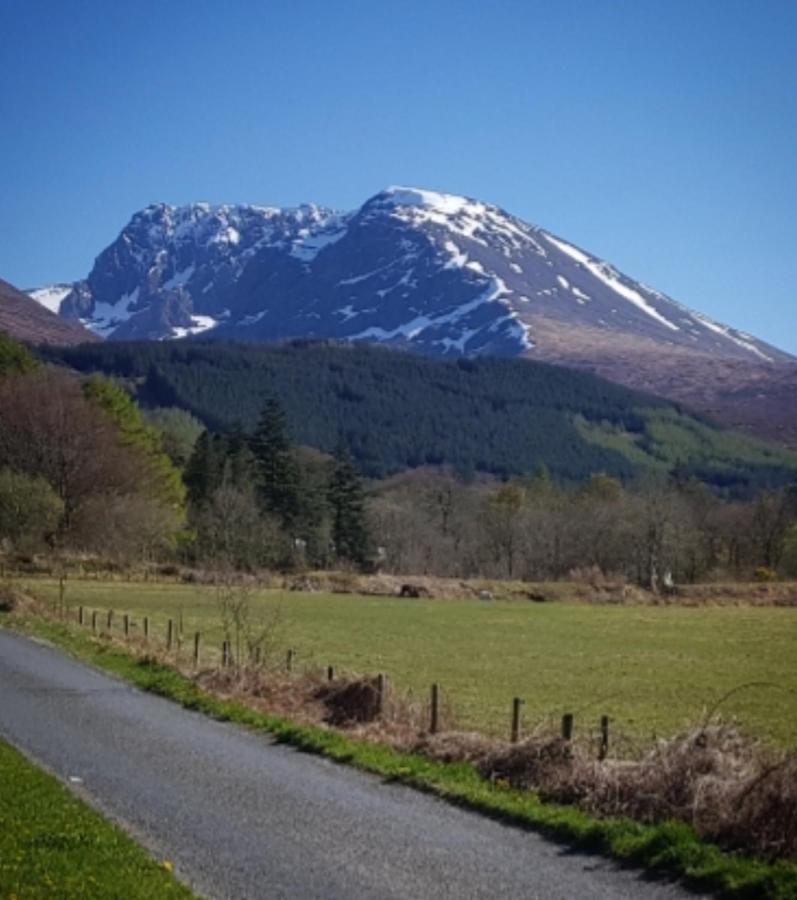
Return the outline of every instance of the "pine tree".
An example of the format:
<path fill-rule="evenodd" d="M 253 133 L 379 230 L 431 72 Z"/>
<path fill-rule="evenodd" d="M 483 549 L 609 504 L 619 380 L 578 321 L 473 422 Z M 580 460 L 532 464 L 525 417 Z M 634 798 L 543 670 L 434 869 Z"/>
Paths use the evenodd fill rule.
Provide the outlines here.
<path fill-rule="evenodd" d="M 256 478 L 254 458 L 250 446 L 250 441 L 240 424 L 236 423 L 222 439 L 223 443 L 222 451 L 225 456 L 224 470 L 222 482 L 227 486 L 233 486 L 239 489 L 250 490 Z"/>
<path fill-rule="evenodd" d="M 219 439 L 206 430 L 201 434 L 196 443 L 192 454 L 188 461 L 184 475 L 184 480 L 188 490 L 188 497 L 192 507 L 197 508 L 209 500 L 216 489 L 221 486 L 223 480 L 224 462 L 224 448 L 219 446 Z"/>
<path fill-rule="evenodd" d="M 340 561 L 349 562 L 361 566 L 365 565 L 369 557 L 370 543 L 366 517 L 364 491 L 358 474 L 348 454 L 340 450 L 337 455 L 328 490 L 328 501 L 332 517 L 331 528 L 335 554 Z"/>
<path fill-rule="evenodd" d="M 293 529 L 300 510 L 300 474 L 288 433 L 284 412 L 277 399 L 270 399 L 264 408 L 251 442 L 251 450 L 254 457 L 257 490 L 262 510 L 277 517 L 283 529 L 289 532 Z"/>

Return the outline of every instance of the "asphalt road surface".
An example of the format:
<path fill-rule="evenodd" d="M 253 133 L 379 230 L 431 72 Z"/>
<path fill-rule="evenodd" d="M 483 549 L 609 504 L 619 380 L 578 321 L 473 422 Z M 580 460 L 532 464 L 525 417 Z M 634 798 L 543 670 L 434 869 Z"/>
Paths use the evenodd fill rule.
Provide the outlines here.
<path fill-rule="evenodd" d="M 61 778 L 99 810 L 122 825 L 159 858 L 172 860 L 177 874 L 203 896 L 211 898 L 299 898 L 303 900 L 359 900 L 363 898 L 436 898 L 566 898 L 570 900 L 695 897 L 677 885 L 649 880 L 600 857 L 572 852 L 535 834 L 497 822 L 410 789 L 280 745 L 231 725 L 217 722 L 140 691 L 69 658 L 49 646 L 0 630 L 0 735 Z"/>

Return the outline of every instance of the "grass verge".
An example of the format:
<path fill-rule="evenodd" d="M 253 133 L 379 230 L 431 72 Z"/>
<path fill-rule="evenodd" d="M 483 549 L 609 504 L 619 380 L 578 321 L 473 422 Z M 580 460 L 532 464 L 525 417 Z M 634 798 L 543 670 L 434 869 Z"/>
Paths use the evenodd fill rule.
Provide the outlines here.
<path fill-rule="evenodd" d="M 56 897 L 66 900 L 89 897 L 102 899 L 149 900 L 154 897 L 191 899 L 194 895 L 170 874 L 170 862 L 158 863 L 119 828 L 108 822 L 73 795 L 53 777 L 38 768 L 12 747 L 0 740 L 0 897 L 4 900 L 31 900 Z"/>
<path fill-rule="evenodd" d="M 689 825 L 672 821 L 651 825 L 620 818 L 597 819 L 573 807 L 544 803 L 533 793 L 511 789 L 487 781 L 468 763 L 443 763 L 346 736 L 338 732 L 313 725 L 302 725 L 254 710 L 239 701 L 215 697 L 172 668 L 151 660 L 138 658 L 119 647 L 71 630 L 61 623 L 30 617 L 0 615 L 0 624 L 47 639 L 77 657 L 153 693 L 210 716 L 264 732 L 285 743 L 437 795 L 462 805 L 540 832 L 577 848 L 595 850 L 627 863 L 683 879 L 686 884 L 727 897 L 790 900 L 797 898 L 797 863 L 772 863 L 732 854 L 702 840 Z"/>

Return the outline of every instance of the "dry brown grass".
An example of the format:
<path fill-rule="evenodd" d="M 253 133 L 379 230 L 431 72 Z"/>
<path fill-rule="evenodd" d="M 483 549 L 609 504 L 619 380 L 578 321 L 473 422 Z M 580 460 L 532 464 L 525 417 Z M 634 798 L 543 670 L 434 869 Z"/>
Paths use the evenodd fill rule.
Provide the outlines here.
<path fill-rule="evenodd" d="M 709 606 L 713 605 L 730 606 L 781 607 L 797 607 L 797 582 L 780 582 L 754 583 L 726 583 L 687 585 L 679 587 L 678 595 L 672 601 L 684 606 Z"/>
<path fill-rule="evenodd" d="M 516 788 L 535 790 L 545 800 L 573 804 L 598 816 L 627 816 L 643 822 L 654 823 L 674 819 L 687 822 L 706 838 L 768 858 L 797 858 L 797 754 L 772 751 L 727 725 L 716 724 L 698 728 L 678 737 L 660 741 L 637 760 L 598 760 L 582 746 L 553 736 L 537 736 L 515 745 L 504 745 L 473 760 L 485 777 L 503 781 Z"/>

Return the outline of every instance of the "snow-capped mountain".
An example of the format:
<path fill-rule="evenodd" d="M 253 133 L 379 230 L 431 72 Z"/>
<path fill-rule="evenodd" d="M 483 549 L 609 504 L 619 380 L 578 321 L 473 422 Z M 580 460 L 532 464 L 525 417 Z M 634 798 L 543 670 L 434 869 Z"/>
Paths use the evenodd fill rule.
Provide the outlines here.
<path fill-rule="evenodd" d="M 790 360 L 790 355 L 687 308 L 565 240 L 489 204 L 460 196 L 397 186 L 377 194 L 352 213 L 311 206 L 288 209 L 255 206 L 153 205 L 135 214 L 116 240 L 100 254 L 89 276 L 61 295 L 62 285 L 30 292 L 32 296 L 108 338 L 180 338 L 195 334 L 231 339 L 270 340 L 297 337 L 321 337 L 388 342 L 434 355 L 493 354 L 564 358 L 603 346 L 644 351 L 650 348 L 759 362 Z"/>

